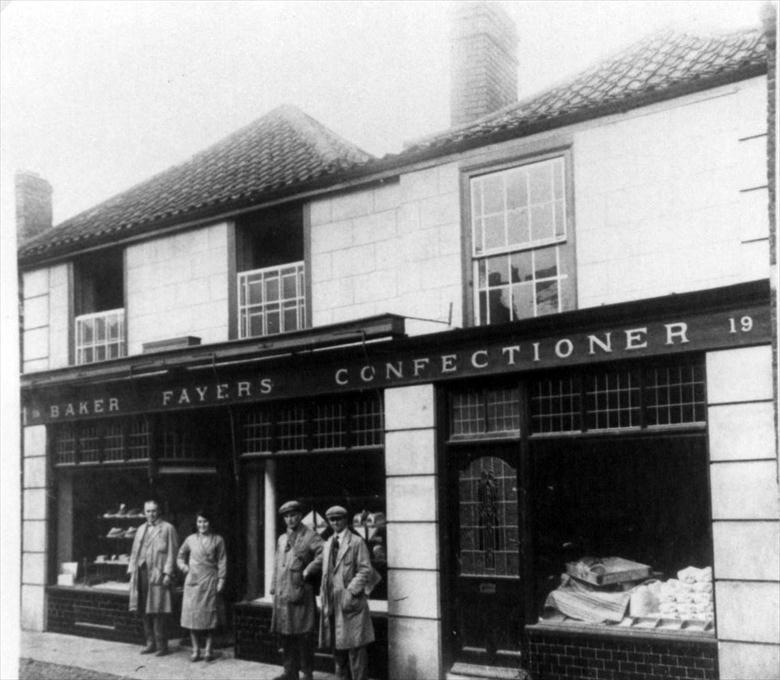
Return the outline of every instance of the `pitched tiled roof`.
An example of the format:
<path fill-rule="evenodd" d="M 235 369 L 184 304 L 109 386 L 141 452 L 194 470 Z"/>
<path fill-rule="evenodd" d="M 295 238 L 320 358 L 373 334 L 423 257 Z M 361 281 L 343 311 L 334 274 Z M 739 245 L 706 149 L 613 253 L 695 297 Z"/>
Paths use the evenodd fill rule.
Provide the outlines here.
<path fill-rule="evenodd" d="M 242 128 L 181 164 L 168 169 L 116 196 L 63 222 L 51 230 L 22 244 L 18 251 L 21 261 L 76 251 L 86 246 L 110 242 L 127 235 L 166 224 L 181 222 L 192 218 L 225 212 L 289 190 L 297 190 L 340 171 L 360 166 L 373 158 L 293 106 L 280 106 L 254 122 Z"/>
<path fill-rule="evenodd" d="M 428 159 L 621 111 L 767 72 L 765 36 L 757 29 L 707 36 L 668 31 L 648 37 L 562 83 L 466 125 L 416 141 L 400 153 L 376 160 L 293 107 L 280 107 L 190 159 L 65 222 L 19 247 L 19 257 L 22 264 L 75 251 L 196 218 L 207 217 L 315 187 L 322 187 L 342 179 L 396 169 L 423 159 Z"/>
<path fill-rule="evenodd" d="M 425 152 L 439 154 L 487 143 L 495 138 L 514 137 L 578 120 L 616 112 L 644 105 L 653 101 L 766 72 L 766 46 L 763 34 L 758 28 L 716 35 L 702 35 L 666 30 L 647 37 L 562 83 L 552 88 L 465 125 L 413 142 L 401 155 L 419 155 Z"/>

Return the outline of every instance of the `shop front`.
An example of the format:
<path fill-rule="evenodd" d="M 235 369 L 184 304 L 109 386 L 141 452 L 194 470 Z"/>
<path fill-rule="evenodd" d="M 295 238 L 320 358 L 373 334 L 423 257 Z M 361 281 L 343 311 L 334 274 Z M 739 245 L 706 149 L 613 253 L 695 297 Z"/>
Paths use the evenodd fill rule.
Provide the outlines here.
<path fill-rule="evenodd" d="M 241 658 L 278 662 L 277 644 L 269 632 L 271 605 L 269 586 L 279 503 L 295 497 L 307 506 L 306 524 L 325 533 L 324 510 L 335 502 L 347 506 L 384 580 L 369 596 L 378 641 L 371 648 L 372 677 L 415 678 L 476 675 L 487 667 L 497 677 L 515 677 L 524 668 L 535 678 L 606 677 L 719 678 L 719 650 L 730 653 L 733 637 L 731 582 L 718 541 L 730 491 L 715 452 L 723 448 L 720 404 L 755 403 L 723 368 L 729 356 L 767 355 L 770 341 L 768 294 L 765 282 L 576 312 L 487 328 L 470 328 L 411 338 L 403 336 L 398 319 L 389 317 L 375 339 L 327 344 L 312 330 L 298 346 L 235 349 L 236 343 L 154 358 L 146 376 L 132 371 L 84 380 L 53 372 L 24 386 L 26 427 L 46 427 L 55 491 L 49 512 L 48 629 L 140 641 L 140 627 L 126 613 L 125 544 L 141 520 L 137 512 L 149 492 L 161 497 L 165 515 L 185 537 L 200 503 L 216 504 L 229 555 L 228 628 Z M 319 667 L 329 667 L 326 650 L 319 650 Z"/>

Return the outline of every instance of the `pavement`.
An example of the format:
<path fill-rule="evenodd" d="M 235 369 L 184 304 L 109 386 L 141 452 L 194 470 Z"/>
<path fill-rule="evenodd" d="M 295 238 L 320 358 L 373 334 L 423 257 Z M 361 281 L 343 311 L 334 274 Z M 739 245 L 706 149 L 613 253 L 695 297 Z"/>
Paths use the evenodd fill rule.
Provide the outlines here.
<path fill-rule="evenodd" d="M 219 649 L 220 657 L 212 662 L 190 662 L 190 647 L 171 646 L 172 654 L 162 657 L 139 654 L 141 646 L 49 632 L 40 633 L 21 632 L 19 658 L 33 661 L 89 671 L 96 674 L 110 674 L 126 680 L 241 680 L 245 678 L 253 680 L 271 680 L 282 673 L 282 666 L 236 659 L 231 648 Z M 335 676 L 315 671 L 314 680 L 331 680 Z"/>

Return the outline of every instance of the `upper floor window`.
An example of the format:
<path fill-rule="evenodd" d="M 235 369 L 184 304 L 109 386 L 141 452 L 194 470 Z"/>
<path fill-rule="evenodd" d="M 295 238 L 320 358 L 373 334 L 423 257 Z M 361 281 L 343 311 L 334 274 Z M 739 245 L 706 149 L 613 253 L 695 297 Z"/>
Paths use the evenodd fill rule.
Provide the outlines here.
<path fill-rule="evenodd" d="M 74 262 L 75 360 L 77 364 L 82 364 L 125 356 L 126 350 L 124 297 L 124 276 L 123 253 L 120 249 L 81 256 Z"/>
<path fill-rule="evenodd" d="M 574 266 L 572 239 L 567 217 L 568 211 L 566 155 L 558 155 L 546 159 L 470 177 L 471 207 L 471 232 L 475 322 L 481 325 L 499 323 L 560 312 L 573 306 Z"/>
<path fill-rule="evenodd" d="M 298 330 L 307 327 L 307 316 L 302 207 L 296 206 L 268 210 L 244 216 L 238 220 L 236 232 L 237 258 L 238 337 L 242 338 L 271 335 Z"/>

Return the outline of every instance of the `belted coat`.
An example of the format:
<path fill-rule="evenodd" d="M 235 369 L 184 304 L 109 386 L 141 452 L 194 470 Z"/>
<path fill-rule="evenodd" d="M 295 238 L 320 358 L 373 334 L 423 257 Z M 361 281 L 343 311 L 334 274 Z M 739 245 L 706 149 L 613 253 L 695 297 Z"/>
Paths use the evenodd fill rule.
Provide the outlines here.
<path fill-rule="evenodd" d="M 174 574 L 178 543 L 177 531 L 170 523 L 158 519 L 153 525 L 146 523 L 139 527 L 135 535 L 127 570 L 130 575 L 129 610 L 135 612 L 138 608 L 138 568 L 142 560 L 146 562 L 149 580 L 149 586 L 145 606 L 145 614 L 172 613 L 172 601 L 170 584 L 167 588 L 163 583 L 163 578 L 166 574 L 171 578 Z M 142 555 L 142 548 L 148 532 L 147 547 Z"/>
<path fill-rule="evenodd" d="M 319 646 L 326 649 L 332 646 L 340 650 L 362 647 L 374 641 L 374 631 L 367 600 L 366 587 L 371 585 L 372 571 L 368 547 L 362 538 L 347 530 L 335 556 L 335 561 L 330 561 L 333 544 L 333 535 L 326 541 L 322 555 L 321 605 L 322 609 L 319 631 Z"/>
<path fill-rule="evenodd" d="M 296 635 L 314 632 L 316 608 L 314 586 L 311 579 L 320 573 L 323 542 L 318 533 L 300 523 L 295 530 L 286 532 L 280 536 L 277 542 L 271 591 L 273 598 L 273 607 L 271 631 L 284 635 Z"/>

